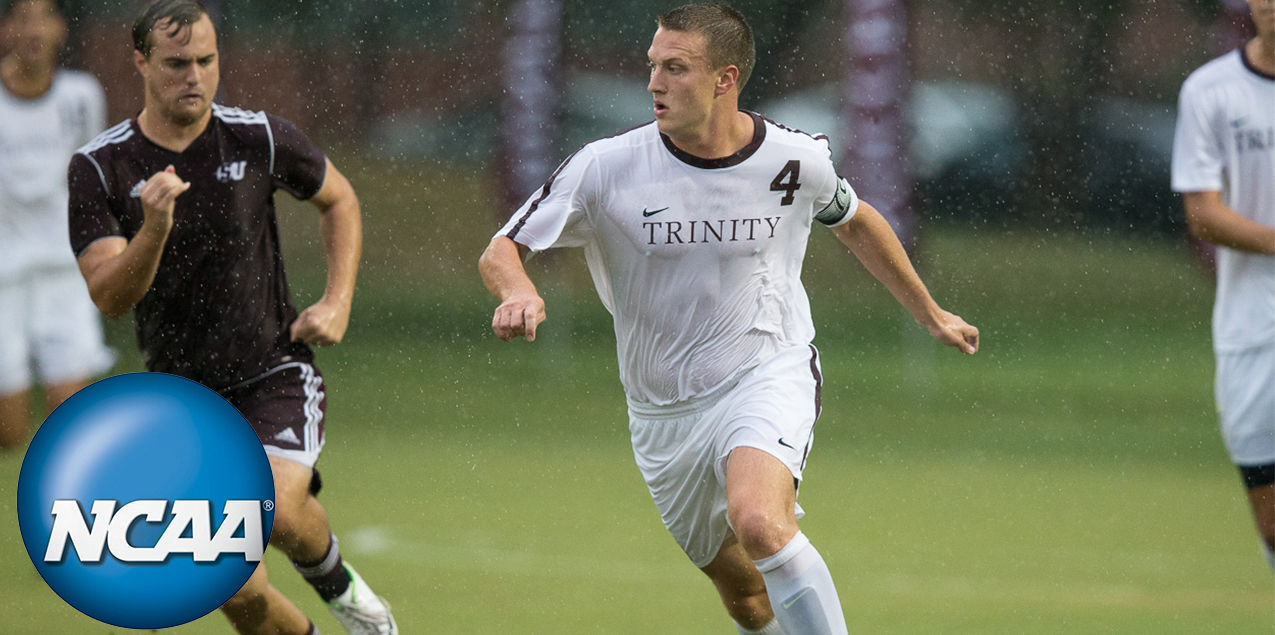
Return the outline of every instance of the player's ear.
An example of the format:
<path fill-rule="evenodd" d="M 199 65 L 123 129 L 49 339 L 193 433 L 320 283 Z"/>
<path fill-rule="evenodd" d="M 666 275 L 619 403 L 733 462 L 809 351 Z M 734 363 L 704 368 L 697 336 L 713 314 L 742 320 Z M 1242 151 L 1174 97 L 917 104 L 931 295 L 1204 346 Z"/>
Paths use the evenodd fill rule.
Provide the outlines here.
<path fill-rule="evenodd" d="M 61 13 L 55 12 L 55 17 L 57 24 L 56 48 L 61 49 L 67 42 L 69 35 L 69 27 L 66 19 Z"/>
<path fill-rule="evenodd" d="M 739 77 L 739 69 L 734 65 L 729 65 L 718 72 L 718 79 L 715 88 L 715 94 L 719 96 L 726 94 L 736 85 Z"/>
<path fill-rule="evenodd" d="M 147 61 L 147 59 L 141 52 L 134 49 L 133 56 L 134 65 L 144 78 L 146 77 L 146 73 L 144 69 Z"/>

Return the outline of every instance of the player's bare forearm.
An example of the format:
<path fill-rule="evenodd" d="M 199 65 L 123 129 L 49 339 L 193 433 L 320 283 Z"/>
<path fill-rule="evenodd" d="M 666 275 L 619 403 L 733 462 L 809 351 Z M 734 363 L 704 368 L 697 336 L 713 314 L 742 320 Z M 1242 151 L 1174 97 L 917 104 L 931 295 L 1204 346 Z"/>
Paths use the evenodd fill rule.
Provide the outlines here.
<path fill-rule="evenodd" d="M 142 230 L 130 241 L 122 237 L 107 237 L 94 242 L 78 257 L 78 264 L 92 300 L 100 312 L 109 317 L 117 320 L 127 315 L 146 294 L 155 277 L 168 233 L 147 227 L 144 223 Z"/>
<path fill-rule="evenodd" d="M 865 202 L 861 201 L 853 219 L 843 225 L 832 228 L 834 235 L 853 252 L 856 257 L 892 294 L 913 316 L 922 325 L 932 322 L 939 309 L 913 267 L 903 247 L 888 223 L 875 208 Z"/>
<path fill-rule="evenodd" d="M 528 341 L 534 341 L 536 328 L 546 317 L 544 303 L 526 272 L 522 263 L 529 249 L 504 236 L 496 236 L 491 242 L 480 258 L 479 269 L 486 288 L 501 302 L 494 313 L 492 327 L 495 334 L 505 341 L 510 341 L 519 336 L 525 336 Z"/>
<path fill-rule="evenodd" d="M 936 303 L 916 272 L 895 233 L 878 211 L 866 202 L 861 201 L 854 217 L 843 225 L 832 228 L 833 234 L 854 253 L 856 257 L 891 293 L 910 313 L 918 324 L 924 327 L 939 341 L 969 354 L 976 352 L 978 347 L 978 330 L 959 317 L 944 310 Z"/>
<path fill-rule="evenodd" d="M 357 196 L 349 182 L 329 160 L 323 188 L 310 201 L 320 210 L 320 230 L 323 241 L 327 266 L 327 278 L 324 295 L 319 301 L 301 313 L 291 327 L 292 339 L 320 346 L 328 346 L 340 343 L 347 329 L 362 248 L 361 212 Z"/>
<path fill-rule="evenodd" d="M 1268 255 L 1275 255 L 1275 228 L 1261 224 L 1241 215 L 1222 203 L 1220 191 L 1186 192 L 1183 197 L 1188 225 L 1193 236 L 1213 244 L 1239 250 Z"/>

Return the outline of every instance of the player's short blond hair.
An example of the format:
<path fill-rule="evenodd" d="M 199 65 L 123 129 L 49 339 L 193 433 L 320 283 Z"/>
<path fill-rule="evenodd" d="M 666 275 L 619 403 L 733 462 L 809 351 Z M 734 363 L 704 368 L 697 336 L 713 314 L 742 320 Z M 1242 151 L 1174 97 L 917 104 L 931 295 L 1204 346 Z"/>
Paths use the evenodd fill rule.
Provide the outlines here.
<path fill-rule="evenodd" d="M 740 70 L 736 85 L 741 92 L 747 82 L 755 65 L 755 45 L 752 30 L 740 13 L 723 3 L 683 5 L 660 16 L 657 21 L 658 27 L 668 30 L 695 33 L 704 36 L 709 62 L 715 69 L 733 65 Z"/>

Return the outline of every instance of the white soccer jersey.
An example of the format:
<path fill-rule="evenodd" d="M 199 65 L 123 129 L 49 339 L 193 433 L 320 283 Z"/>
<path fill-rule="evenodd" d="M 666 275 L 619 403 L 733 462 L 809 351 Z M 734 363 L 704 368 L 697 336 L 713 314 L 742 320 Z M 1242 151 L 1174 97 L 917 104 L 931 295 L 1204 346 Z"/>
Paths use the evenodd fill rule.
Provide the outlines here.
<path fill-rule="evenodd" d="M 544 186 L 517 211 L 500 233 L 535 251 L 556 247 L 582 246 L 599 296 L 614 319 L 621 379 L 631 403 L 663 406 L 709 393 L 788 346 L 809 344 L 815 332 L 800 275 L 812 219 L 831 225 L 847 222 L 859 203 L 849 184 L 835 174 L 826 137 L 793 131 L 751 113 L 756 129 L 750 144 L 731 157 L 705 161 L 681 151 L 651 123 L 587 145 L 566 160 Z"/>
<path fill-rule="evenodd" d="M 1241 215 L 1264 225 L 1275 226 L 1275 78 L 1255 69 L 1238 50 L 1214 60 L 1193 72 L 1181 89 L 1172 165 L 1172 190 L 1179 192 L 1220 191 L 1224 203 Z M 1218 282 L 1213 318 L 1214 348 L 1221 353 L 1275 343 L 1275 258 L 1218 246 Z"/>
<path fill-rule="evenodd" d="M 105 104 L 102 90 L 95 77 L 85 72 L 61 70 L 56 73 L 51 89 L 40 98 L 27 100 L 17 97 L 0 87 L 0 254 L 0 278 L 14 277 L 27 268 L 75 265 L 68 238 L 68 203 L 67 170 L 70 159 L 77 148 L 90 140 L 105 127 Z"/>

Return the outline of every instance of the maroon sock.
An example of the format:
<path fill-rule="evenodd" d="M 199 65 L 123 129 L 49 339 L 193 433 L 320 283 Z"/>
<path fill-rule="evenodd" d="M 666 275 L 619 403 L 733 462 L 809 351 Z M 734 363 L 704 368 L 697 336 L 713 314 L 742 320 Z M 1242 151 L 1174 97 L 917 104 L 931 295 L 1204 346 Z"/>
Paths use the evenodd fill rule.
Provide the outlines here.
<path fill-rule="evenodd" d="M 325 602 L 330 602 L 343 593 L 349 586 L 351 580 L 342 563 L 338 542 L 335 536 L 331 535 L 328 550 L 324 557 L 314 563 L 307 563 L 293 562 L 293 566 L 316 591 Z"/>

